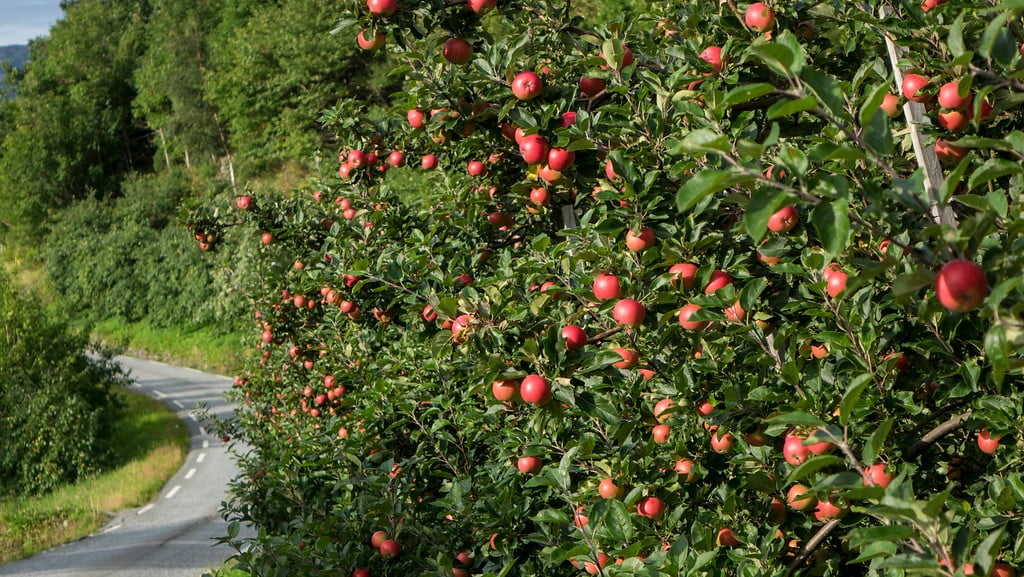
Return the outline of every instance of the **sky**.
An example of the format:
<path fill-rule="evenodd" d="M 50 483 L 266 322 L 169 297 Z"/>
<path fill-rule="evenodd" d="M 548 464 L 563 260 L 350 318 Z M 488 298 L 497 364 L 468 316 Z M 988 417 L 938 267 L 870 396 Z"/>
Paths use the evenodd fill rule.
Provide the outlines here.
<path fill-rule="evenodd" d="M 49 29 L 62 15 L 60 7 L 60 0 L 0 0 L 0 46 L 19 44 L 26 44 L 29 39 L 46 35 Z"/>

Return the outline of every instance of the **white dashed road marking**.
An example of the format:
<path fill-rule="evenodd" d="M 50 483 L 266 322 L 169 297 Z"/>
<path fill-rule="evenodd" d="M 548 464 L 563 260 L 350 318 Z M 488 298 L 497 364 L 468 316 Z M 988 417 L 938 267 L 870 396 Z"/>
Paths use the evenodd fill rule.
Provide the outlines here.
<path fill-rule="evenodd" d="M 102 533 L 107 533 L 112 532 L 122 527 L 122 525 L 118 524 L 120 525 L 115 525 L 107 528 L 102 531 Z"/>
<path fill-rule="evenodd" d="M 195 468 L 191 468 L 184 477 L 187 480 L 192 478 L 196 472 L 198 470 Z"/>
<path fill-rule="evenodd" d="M 184 409 L 184 405 L 179 401 L 175 400 L 174 402 L 173 400 L 173 404 L 180 409 Z"/>
<path fill-rule="evenodd" d="M 167 395 L 163 392 L 156 390 L 151 391 L 158 397 L 161 398 L 166 398 Z"/>
<path fill-rule="evenodd" d="M 174 487 L 173 487 L 169 493 L 167 494 L 166 498 L 169 499 L 173 498 L 181 488 L 181 487 L 182 486 L 178 485 Z"/>
<path fill-rule="evenodd" d="M 151 503 L 147 505 L 138 511 L 137 515 L 141 515 L 149 511 L 155 507 L 155 505 Z"/>
<path fill-rule="evenodd" d="M 208 440 L 204 440 L 203 443 L 203 449 L 208 449 L 209 447 L 209 442 Z"/>
<path fill-rule="evenodd" d="M 200 453 L 197 457 L 196 463 L 201 463 L 205 460 L 206 454 L 207 453 Z"/>

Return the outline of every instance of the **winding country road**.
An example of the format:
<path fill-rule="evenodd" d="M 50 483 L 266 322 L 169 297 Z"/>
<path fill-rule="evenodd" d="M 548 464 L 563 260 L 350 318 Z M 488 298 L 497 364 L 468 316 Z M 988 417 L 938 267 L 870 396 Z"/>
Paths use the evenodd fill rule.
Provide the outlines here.
<path fill-rule="evenodd" d="M 223 398 L 231 383 L 230 379 L 186 369 L 119 356 L 118 361 L 129 370 L 136 383 L 133 388 L 165 402 L 184 420 L 190 434 L 190 448 L 183 466 L 168 482 L 156 499 L 143 507 L 117 513 L 97 534 L 47 551 L 29 559 L 0 567 L 0 576 L 40 577 L 199 577 L 205 571 L 220 566 L 233 552 L 229 546 L 217 544 L 215 539 L 227 534 L 227 526 L 218 513 L 229 481 L 236 473 L 236 468 L 220 439 L 202 427 L 192 414 L 198 405 L 205 405 L 212 415 L 227 417 L 233 408 Z"/>

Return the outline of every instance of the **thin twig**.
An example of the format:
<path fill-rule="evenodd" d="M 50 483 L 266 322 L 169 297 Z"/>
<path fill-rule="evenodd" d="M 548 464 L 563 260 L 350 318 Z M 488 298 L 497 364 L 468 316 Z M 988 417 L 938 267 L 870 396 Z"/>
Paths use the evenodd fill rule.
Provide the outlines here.
<path fill-rule="evenodd" d="M 942 437 L 964 426 L 973 413 L 969 410 L 947 420 L 930 431 L 912 445 L 905 451 L 903 456 L 904 460 L 909 461 L 916 458 L 935 442 Z"/>

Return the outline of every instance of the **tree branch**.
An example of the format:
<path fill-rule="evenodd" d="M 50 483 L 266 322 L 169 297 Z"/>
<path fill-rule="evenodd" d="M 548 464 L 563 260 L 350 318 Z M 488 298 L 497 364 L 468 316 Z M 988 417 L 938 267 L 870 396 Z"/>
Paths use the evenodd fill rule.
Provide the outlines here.
<path fill-rule="evenodd" d="M 840 523 L 839 519 L 833 519 L 824 525 L 806 544 L 794 560 L 789 565 L 787 569 L 787 573 L 791 573 L 800 567 Z"/>
<path fill-rule="evenodd" d="M 905 451 L 903 456 L 904 460 L 909 461 L 916 458 L 935 442 L 942 437 L 962 427 L 968 421 L 973 413 L 969 410 L 947 420 L 934 428 L 913 444 Z"/>

